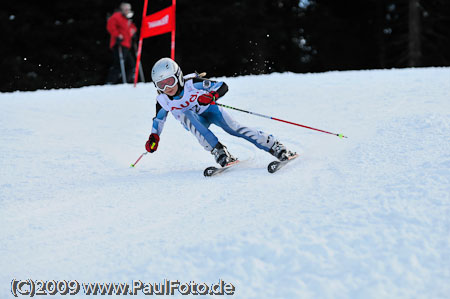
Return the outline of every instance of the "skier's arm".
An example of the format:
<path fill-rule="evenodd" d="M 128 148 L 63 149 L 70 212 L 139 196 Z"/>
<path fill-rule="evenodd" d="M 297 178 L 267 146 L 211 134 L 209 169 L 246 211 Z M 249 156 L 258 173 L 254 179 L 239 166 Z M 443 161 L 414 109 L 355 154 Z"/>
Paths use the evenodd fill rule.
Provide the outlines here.
<path fill-rule="evenodd" d="M 224 82 L 216 82 L 218 83 L 214 84 L 212 91 L 213 90 L 217 92 L 219 97 L 221 97 L 225 95 L 228 91 L 228 85 Z"/>
<path fill-rule="evenodd" d="M 158 136 L 160 135 L 162 131 L 167 117 L 168 111 L 166 111 L 157 101 L 156 108 L 156 116 L 153 118 L 152 133 L 157 134 Z"/>
<path fill-rule="evenodd" d="M 228 92 L 228 85 L 224 82 L 218 82 L 206 79 L 194 79 L 194 87 L 198 89 L 207 91 L 208 92 L 198 97 L 198 102 L 201 105 L 208 105 L 217 100 Z"/>
<path fill-rule="evenodd" d="M 219 97 L 221 97 L 225 95 L 228 91 L 228 87 L 226 83 L 222 81 L 215 81 L 207 79 L 201 78 L 195 78 L 196 79 L 193 79 L 194 83 L 194 87 L 197 89 L 204 90 L 211 92 L 212 91 L 217 92 Z"/>
<path fill-rule="evenodd" d="M 153 119 L 152 132 L 150 135 L 148 140 L 145 145 L 146 150 L 151 153 L 155 152 L 157 150 L 160 137 L 159 137 L 161 133 L 164 126 L 165 121 L 167 117 L 168 112 L 157 102 L 156 109 L 156 115 Z"/>
<path fill-rule="evenodd" d="M 107 29 L 111 36 L 116 38 L 119 37 L 120 33 L 118 27 L 119 29 L 118 21 L 114 14 L 113 16 L 110 17 L 107 22 Z"/>
<path fill-rule="evenodd" d="M 137 28 L 134 23 L 131 23 L 130 30 L 131 36 L 134 37 L 137 31 Z"/>

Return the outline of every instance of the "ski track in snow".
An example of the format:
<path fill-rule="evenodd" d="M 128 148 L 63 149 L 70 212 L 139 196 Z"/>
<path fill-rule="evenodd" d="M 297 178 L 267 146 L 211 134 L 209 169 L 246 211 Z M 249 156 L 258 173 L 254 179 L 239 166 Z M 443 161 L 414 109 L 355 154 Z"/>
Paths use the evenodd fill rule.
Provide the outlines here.
<path fill-rule="evenodd" d="M 203 178 L 203 168 L 216 164 L 213 159 L 172 116 L 168 117 L 158 151 L 144 156 L 134 169 L 129 167 L 142 153 L 150 131 L 155 108 L 155 91 L 152 83 L 137 86 L 98 86 L 75 89 L 5 93 L 0 94 L 0 298 L 11 298 L 10 285 L 12 279 L 71 280 L 82 282 L 161 282 L 165 279 L 214 283 L 222 279 L 236 286 L 235 298 L 450 298 L 450 68 L 419 69 L 335 72 L 319 74 L 276 74 L 223 79 L 230 85 L 230 92 L 220 101 L 229 105 L 350 136 L 344 139 L 229 110 L 238 121 L 274 134 L 291 149 L 301 153 L 300 157 L 275 174 L 268 174 L 266 168 L 272 157 L 247 142 L 212 128 L 232 154 L 249 161 L 217 177 Z"/>

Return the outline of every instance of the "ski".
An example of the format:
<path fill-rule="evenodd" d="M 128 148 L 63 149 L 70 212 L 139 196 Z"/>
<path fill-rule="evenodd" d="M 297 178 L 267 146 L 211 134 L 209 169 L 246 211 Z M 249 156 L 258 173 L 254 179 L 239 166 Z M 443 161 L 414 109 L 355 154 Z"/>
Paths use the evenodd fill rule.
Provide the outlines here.
<path fill-rule="evenodd" d="M 223 167 L 214 167 L 216 166 L 207 167 L 204 171 L 204 175 L 205 177 L 209 177 L 217 175 L 224 172 L 235 166 L 242 162 L 239 160 L 237 160 L 229 163 Z"/>
<path fill-rule="evenodd" d="M 293 155 L 288 156 L 288 159 L 283 161 L 274 161 L 269 164 L 267 168 L 269 173 L 274 173 L 276 172 L 290 162 L 299 156 L 299 154 L 295 153 L 291 154 Z"/>

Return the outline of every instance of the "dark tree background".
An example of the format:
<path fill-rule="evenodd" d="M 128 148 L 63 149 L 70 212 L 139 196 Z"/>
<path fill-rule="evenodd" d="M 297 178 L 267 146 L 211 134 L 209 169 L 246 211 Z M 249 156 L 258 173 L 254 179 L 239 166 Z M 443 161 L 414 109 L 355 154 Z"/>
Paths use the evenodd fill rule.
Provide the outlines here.
<path fill-rule="evenodd" d="M 235 76 L 289 71 L 296 72 L 318 72 L 330 70 L 337 70 L 439 66 L 450 66 L 450 0 L 442 0 L 237 0 L 231 1 L 177 0 L 177 13 L 176 59 L 185 71 L 207 71 L 209 76 Z M 115 11 L 121 1 L 109 0 L 45 0 L 37 1 L 5 0 L 0 10 L 0 24 L 2 31 L 0 91 L 28 90 L 75 87 L 104 84 L 112 59 L 109 49 L 109 35 L 106 30 L 106 18 Z M 161 57 L 170 56 L 170 33 L 144 40 L 142 63 L 148 81 L 153 63 Z M 129 0 L 135 12 L 134 22 L 140 27 L 144 0 Z M 149 0 L 148 14 L 152 13 L 171 5 L 171 0 Z"/>

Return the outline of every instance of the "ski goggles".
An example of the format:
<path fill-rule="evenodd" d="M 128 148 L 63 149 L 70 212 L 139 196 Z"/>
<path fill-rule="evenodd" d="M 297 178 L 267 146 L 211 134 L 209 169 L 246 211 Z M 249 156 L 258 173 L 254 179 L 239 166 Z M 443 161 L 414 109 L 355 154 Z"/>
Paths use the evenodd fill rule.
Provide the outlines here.
<path fill-rule="evenodd" d="M 178 80 L 175 75 L 172 75 L 172 76 L 156 82 L 155 84 L 158 90 L 164 91 L 166 87 L 172 88 L 173 87 L 178 83 Z"/>

